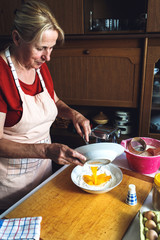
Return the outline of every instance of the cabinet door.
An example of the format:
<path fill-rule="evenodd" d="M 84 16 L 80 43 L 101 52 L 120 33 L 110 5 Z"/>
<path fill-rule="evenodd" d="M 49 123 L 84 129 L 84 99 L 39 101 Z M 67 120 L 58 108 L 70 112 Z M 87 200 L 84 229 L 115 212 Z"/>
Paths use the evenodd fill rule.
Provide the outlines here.
<path fill-rule="evenodd" d="M 21 0 L 16 0 L 12 1 L 6 0 L 1 0 L 0 3 L 0 35 L 10 35 L 11 33 L 11 27 L 13 22 L 14 16 L 14 12 L 21 4 Z"/>
<path fill-rule="evenodd" d="M 58 22 L 66 34 L 84 34 L 84 29 L 83 10 L 83 0 L 55 0 L 53 1 L 49 0 L 45 0 L 45 1 L 51 9 L 53 12 Z"/>
<path fill-rule="evenodd" d="M 160 46 L 152 46 L 148 47 L 147 61 L 146 68 L 146 74 L 144 90 L 143 104 L 142 115 L 141 123 L 140 130 L 141 128 L 140 134 L 141 136 L 145 136 L 149 137 L 156 138 L 160 139 L 160 131 L 159 129 L 159 133 L 157 133 L 151 129 L 152 121 L 151 122 L 152 113 L 156 113 L 158 121 L 157 120 L 159 127 L 160 125 L 160 90 L 159 90 L 158 99 L 157 96 L 156 97 L 154 102 L 153 94 L 153 90 L 154 82 L 156 79 L 154 75 L 154 71 L 155 69 L 156 63 L 159 63 L 159 69 L 160 67 Z M 158 76 L 159 74 L 159 81 L 160 79 L 160 73 L 157 73 Z M 156 86 L 159 87 L 159 84 Z M 158 100 L 158 102 L 157 103 L 157 98 Z"/>
<path fill-rule="evenodd" d="M 147 19 L 147 26 L 146 31 L 149 32 L 160 32 L 160 13 L 159 15 L 160 9 L 160 1 L 158 0 L 148 0 L 148 4 Z"/>
<path fill-rule="evenodd" d="M 76 105 L 110 106 L 125 107 L 137 107 L 138 101 L 138 93 L 140 69 L 140 62 L 141 50 L 138 48 L 103 48 L 91 49 L 74 48 L 70 49 L 54 49 L 53 59 L 50 62 L 50 70 L 53 78 L 56 91 L 58 96 L 66 102 L 66 103 Z"/>

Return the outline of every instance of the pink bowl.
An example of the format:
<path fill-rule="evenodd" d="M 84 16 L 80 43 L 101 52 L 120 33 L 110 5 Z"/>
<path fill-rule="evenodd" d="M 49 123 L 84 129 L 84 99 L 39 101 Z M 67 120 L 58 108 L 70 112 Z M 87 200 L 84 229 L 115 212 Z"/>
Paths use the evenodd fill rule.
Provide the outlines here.
<path fill-rule="evenodd" d="M 137 155 L 133 153 L 132 153 L 128 150 L 128 146 L 129 142 L 133 139 L 122 140 L 121 144 L 125 149 L 126 157 L 128 161 L 129 165 L 131 169 L 141 173 L 144 174 L 150 174 L 155 172 L 159 169 L 160 165 L 160 155 L 156 156 L 143 156 Z M 160 141 L 156 139 L 142 137 L 142 138 L 146 143 L 147 145 L 152 146 L 156 148 L 160 147 Z"/>

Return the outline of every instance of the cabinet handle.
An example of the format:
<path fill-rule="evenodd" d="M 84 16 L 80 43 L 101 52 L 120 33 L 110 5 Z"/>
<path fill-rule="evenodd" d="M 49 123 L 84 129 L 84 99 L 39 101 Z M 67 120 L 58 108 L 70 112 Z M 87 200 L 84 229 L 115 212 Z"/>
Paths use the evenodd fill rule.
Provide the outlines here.
<path fill-rule="evenodd" d="M 84 50 L 83 53 L 87 55 L 91 53 L 90 52 L 89 50 Z"/>

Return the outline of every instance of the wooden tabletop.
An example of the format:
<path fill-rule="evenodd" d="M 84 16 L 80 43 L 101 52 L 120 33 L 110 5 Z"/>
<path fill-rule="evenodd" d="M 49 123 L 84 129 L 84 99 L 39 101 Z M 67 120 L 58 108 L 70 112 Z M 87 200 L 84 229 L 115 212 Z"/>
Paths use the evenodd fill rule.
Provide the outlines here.
<path fill-rule="evenodd" d="M 106 239 L 115 240 L 120 240 L 124 235 L 131 222 L 143 204 L 144 201 L 148 195 L 152 188 L 153 178 L 148 177 L 131 171 L 122 169 L 123 175 L 123 179 L 119 186 L 111 191 L 104 194 L 91 194 L 83 191 L 74 184 L 71 179 L 71 172 L 74 166 L 69 166 L 60 173 L 16 208 L 5 217 L 9 218 L 13 218 L 35 216 L 42 216 L 41 231 L 41 240 L 98 240 L 108 240 Z M 136 206 L 130 206 L 125 203 L 129 184 L 136 184 L 136 189 L 138 202 Z"/>

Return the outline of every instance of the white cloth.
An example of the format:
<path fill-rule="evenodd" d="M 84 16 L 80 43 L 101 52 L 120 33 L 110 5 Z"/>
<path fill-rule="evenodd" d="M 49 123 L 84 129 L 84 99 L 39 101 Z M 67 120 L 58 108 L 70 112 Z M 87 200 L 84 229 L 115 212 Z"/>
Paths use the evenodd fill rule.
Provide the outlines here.
<path fill-rule="evenodd" d="M 29 240 L 33 239 L 38 240 L 40 237 L 40 225 L 42 218 L 43 217 L 27 217 L 25 218 L 20 218 L 10 219 L 0 220 L 0 239 L 3 240 L 18 240 L 22 239 Z"/>

